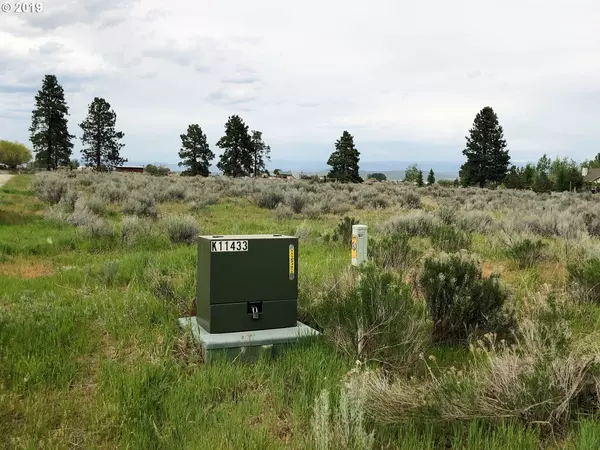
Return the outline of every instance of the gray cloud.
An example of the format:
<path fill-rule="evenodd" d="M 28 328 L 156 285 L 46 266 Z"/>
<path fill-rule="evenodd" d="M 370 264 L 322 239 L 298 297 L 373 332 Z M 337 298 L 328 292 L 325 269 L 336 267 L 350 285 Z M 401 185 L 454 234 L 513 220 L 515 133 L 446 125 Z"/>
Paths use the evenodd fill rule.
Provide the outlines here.
<path fill-rule="evenodd" d="M 210 93 L 206 98 L 206 101 L 211 102 L 216 104 L 227 105 L 237 105 L 243 103 L 247 103 L 256 100 L 258 96 L 250 94 L 241 92 L 236 93 L 229 91 L 223 88 L 220 88 Z"/>
<path fill-rule="evenodd" d="M 222 84 L 223 83 L 232 84 L 251 84 L 255 83 L 259 81 L 259 79 L 257 76 L 247 75 L 235 75 L 237 76 L 226 77 L 221 79 Z"/>

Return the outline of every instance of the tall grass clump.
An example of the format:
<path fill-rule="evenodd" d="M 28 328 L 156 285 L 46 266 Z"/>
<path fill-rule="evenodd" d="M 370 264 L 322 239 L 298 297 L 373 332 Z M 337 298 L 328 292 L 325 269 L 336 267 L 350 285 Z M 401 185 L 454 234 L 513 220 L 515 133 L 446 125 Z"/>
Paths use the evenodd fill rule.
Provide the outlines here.
<path fill-rule="evenodd" d="M 434 247 L 442 251 L 450 253 L 465 249 L 469 249 L 471 246 L 471 236 L 465 232 L 453 226 L 445 225 L 438 225 L 433 228 L 431 236 L 431 240 Z"/>
<path fill-rule="evenodd" d="M 479 261 L 465 250 L 454 254 L 428 255 L 424 261 L 420 281 L 433 323 L 432 337 L 434 342 L 466 345 L 471 334 L 479 335 L 492 332 L 505 339 L 510 339 L 516 328 L 516 321 L 512 313 L 504 310 L 504 304 L 508 296 L 501 284 L 498 275 L 494 274 L 487 278 L 483 278 Z"/>
<path fill-rule="evenodd" d="M 313 441 L 316 449 L 321 450 L 345 449 L 368 450 L 374 448 L 374 431 L 367 432 L 366 425 L 365 403 L 366 399 L 365 390 L 365 377 L 354 376 L 353 372 L 361 369 L 359 364 L 356 368 L 351 370 L 340 388 L 338 404 L 330 404 L 331 396 L 328 389 L 323 389 L 315 400 L 311 422 Z"/>
<path fill-rule="evenodd" d="M 200 232 L 196 220 L 193 216 L 185 214 L 180 215 L 168 215 L 160 221 L 162 226 L 172 243 L 185 243 L 190 244 L 194 242 Z"/>
<path fill-rule="evenodd" d="M 545 259 L 547 244 L 540 239 L 531 236 L 515 235 L 511 236 L 507 235 L 505 238 L 505 242 L 507 254 L 518 263 L 519 269 L 524 269 L 534 267 L 540 263 Z"/>
<path fill-rule="evenodd" d="M 419 253 L 410 246 L 410 236 L 400 233 L 393 233 L 395 234 L 385 235 L 377 239 L 370 239 L 369 246 L 369 257 L 379 266 L 388 269 L 399 269 L 403 270 L 413 266 L 419 257 Z"/>
<path fill-rule="evenodd" d="M 568 273 L 569 280 L 575 287 L 582 300 L 586 300 L 598 303 L 600 303 L 600 258 L 592 258 L 584 261 L 579 261 L 568 264 Z"/>
<path fill-rule="evenodd" d="M 559 329 L 549 328 L 542 332 L 540 323 L 547 327 L 548 322 L 531 321 L 523 323 L 518 345 L 507 345 L 491 333 L 470 347 L 471 355 L 467 364 L 462 370 L 438 367 L 433 358 L 423 360 L 426 369 L 424 377 L 408 379 L 401 377 L 392 380 L 379 374 L 368 376 L 366 384 L 366 408 L 369 416 L 380 422 L 399 423 L 414 419 L 424 422 L 457 422 L 481 419 L 497 423 L 510 420 L 526 425 L 541 424 L 558 433 L 563 433 L 569 424 L 576 420 L 580 414 L 598 414 L 600 368 L 597 345 L 583 346 L 567 339 L 567 345 L 557 345 L 556 340 L 565 340 L 564 334 Z"/>
<path fill-rule="evenodd" d="M 148 219 L 135 216 L 125 216 L 121 223 L 121 237 L 124 244 L 129 245 L 133 245 L 139 241 L 140 237 L 148 237 L 152 231 L 152 222 Z"/>
<path fill-rule="evenodd" d="M 420 304 L 413 301 L 410 287 L 402 282 L 397 274 L 379 268 L 373 264 L 368 264 L 355 271 L 351 270 L 335 281 L 334 285 L 312 308 L 312 314 L 325 335 L 340 349 L 354 358 L 361 360 L 374 360 L 398 370 L 406 370 L 415 362 L 420 352 L 427 346 L 429 329 L 427 324 L 425 310 Z"/>

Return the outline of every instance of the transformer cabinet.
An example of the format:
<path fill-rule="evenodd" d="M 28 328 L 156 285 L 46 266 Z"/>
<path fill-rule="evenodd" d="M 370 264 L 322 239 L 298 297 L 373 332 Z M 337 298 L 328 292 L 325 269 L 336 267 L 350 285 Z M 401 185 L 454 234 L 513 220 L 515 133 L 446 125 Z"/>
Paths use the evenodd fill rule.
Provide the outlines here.
<path fill-rule="evenodd" d="M 296 327 L 297 322 L 298 274 L 298 237 L 273 234 L 275 235 L 230 235 L 200 236 L 198 241 L 197 285 L 196 290 L 197 322 L 209 334 Z"/>

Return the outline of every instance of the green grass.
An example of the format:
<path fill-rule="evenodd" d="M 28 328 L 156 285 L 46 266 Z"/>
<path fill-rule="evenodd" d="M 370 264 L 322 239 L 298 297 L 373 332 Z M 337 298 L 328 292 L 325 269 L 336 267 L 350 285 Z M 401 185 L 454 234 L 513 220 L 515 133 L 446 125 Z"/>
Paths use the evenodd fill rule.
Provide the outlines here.
<path fill-rule="evenodd" d="M 178 327 L 176 319 L 186 312 L 194 297 L 196 247 L 158 241 L 151 245 L 144 241 L 126 249 L 117 238 L 92 240 L 73 227 L 44 221 L 43 206 L 28 189 L 32 176 L 14 176 L 0 191 L 0 448 L 18 448 L 247 449 L 313 448 L 310 421 L 315 398 L 323 388 L 336 392 L 344 375 L 355 363 L 325 340 L 290 347 L 275 360 L 261 359 L 253 364 L 220 360 L 205 365 L 197 354 L 198 350 Z M 484 422 L 430 425 L 414 423 L 388 425 L 369 423 L 375 430 L 376 448 L 426 449 L 443 448 L 490 449 L 582 448 L 599 448 L 600 428 L 591 418 L 572 426 L 567 436 L 553 441 L 538 429 L 508 423 L 497 427 Z M 335 243 L 324 244 L 318 237 L 333 230 L 341 217 L 330 215 L 309 222 L 300 216 L 279 223 L 273 219 L 272 212 L 238 199 L 208 207 L 196 215 L 203 233 L 293 233 L 298 226 L 310 226 L 310 232 L 300 245 L 300 302 L 305 308 L 320 285 L 349 266 L 350 250 Z M 462 350 L 438 348 L 432 350 L 440 365 L 459 367 L 469 356 Z M 361 210 L 346 214 L 372 226 L 388 217 L 393 212 Z M 600 319 L 597 308 L 591 308 L 578 333 L 597 326 Z M 486 250 L 485 238 L 476 235 L 473 245 L 492 261 L 499 258 L 498 252 Z M 161 212 L 185 212 L 186 204 L 159 205 Z M 154 281 L 157 274 L 166 278 L 171 289 L 167 296 Z M 120 214 L 113 212 L 111 220 L 119 220 Z"/>

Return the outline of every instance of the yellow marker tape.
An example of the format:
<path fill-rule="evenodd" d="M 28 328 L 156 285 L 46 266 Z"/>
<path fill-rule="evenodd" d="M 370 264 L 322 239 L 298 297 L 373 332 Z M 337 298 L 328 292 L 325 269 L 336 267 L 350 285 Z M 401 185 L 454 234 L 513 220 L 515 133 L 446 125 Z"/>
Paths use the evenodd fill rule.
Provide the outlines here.
<path fill-rule="evenodd" d="M 290 244 L 289 249 L 289 271 L 290 279 L 293 279 L 293 277 L 295 273 L 295 263 L 294 246 Z"/>
<path fill-rule="evenodd" d="M 357 238 L 356 236 L 352 236 L 352 257 L 353 259 L 357 258 Z"/>

